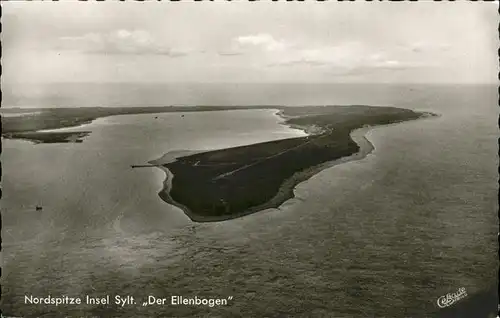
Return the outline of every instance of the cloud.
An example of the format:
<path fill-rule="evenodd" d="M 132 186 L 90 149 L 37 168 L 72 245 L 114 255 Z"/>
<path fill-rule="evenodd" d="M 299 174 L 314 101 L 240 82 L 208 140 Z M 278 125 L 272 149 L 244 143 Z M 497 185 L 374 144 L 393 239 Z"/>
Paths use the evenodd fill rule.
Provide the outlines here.
<path fill-rule="evenodd" d="M 217 54 L 221 56 L 239 56 L 245 54 L 241 51 L 229 50 L 225 51 L 218 51 Z"/>
<path fill-rule="evenodd" d="M 431 43 L 424 41 L 417 41 L 410 43 L 406 44 L 405 48 L 410 51 L 414 53 L 423 53 L 427 52 L 434 53 L 437 51 L 446 51 L 450 50 L 451 46 L 449 44 L 443 43 L 435 44 L 437 43 Z"/>
<path fill-rule="evenodd" d="M 363 43 L 357 42 L 347 42 L 338 45 L 292 50 L 275 58 L 274 60 L 267 64 L 267 66 L 274 67 L 301 67 L 314 68 L 335 76 L 360 75 L 380 71 L 398 71 L 423 66 L 413 62 L 400 60 L 384 52 L 380 51 L 375 51 L 367 47 Z"/>
<path fill-rule="evenodd" d="M 294 65 L 301 64 L 323 66 L 321 65 L 346 67 L 350 67 L 365 63 L 369 60 L 376 62 L 383 60 L 383 56 L 380 54 L 374 54 L 367 56 L 368 49 L 365 48 L 364 45 L 358 42 L 348 42 L 332 46 L 328 46 L 304 48 L 300 48 L 287 51 L 286 54 L 280 55 L 272 64 L 279 66 Z"/>
<path fill-rule="evenodd" d="M 219 56 L 230 57 L 245 55 L 249 53 L 254 54 L 264 53 L 266 54 L 281 53 L 292 46 L 283 40 L 274 38 L 272 35 L 265 33 L 259 33 L 259 34 L 239 36 L 232 39 L 228 46 L 222 48 L 216 52 Z"/>
<path fill-rule="evenodd" d="M 173 57 L 183 56 L 189 54 L 189 51 L 183 50 L 175 50 L 159 43 L 149 32 L 141 30 L 128 30 L 122 29 L 113 32 L 105 33 L 88 33 L 81 36 L 67 37 L 60 38 L 58 49 L 78 51 L 82 52 L 98 54 L 119 54 L 142 55 L 161 55 Z"/>
<path fill-rule="evenodd" d="M 371 65 L 372 68 L 382 69 L 397 70 L 402 69 L 406 69 L 410 67 L 415 67 L 411 64 L 407 63 L 403 63 L 397 60 L 385 60 Z"/>
<path fill-rule="evenodd" d="M 320 74 L 332 76 L 360 76 L 372 74 L 398 72 L 422 67 L 426 65 L 416 63 L 410 58 L 395 47 L 381 46 L 377 47 L 368 41 L 342 41 L 335 43 L 326 43 L 322 44 L 315 42 L 292 42 L 288 40 L 277 38 L 267 33 L 259 33 L 259 34 L 239 36 L 232 39 L 231 44 L 227 49 L 217 52 L 221 56 L 232 56 L 249 55 L 248 64 L 259 70 L 264 70 L 268 68 L 272 68 L 279 72 L 286 72 L 287 68 L 294 69 L 298 68 L 306 72 L 316 72 Z"/>
<path fill-rule="evenodd" d="M 250 46 L 259 47 L 267 51 L 278 51 L 286 49 L 288 45 L 283 40 L 279 40 L 275 39 L 272 35 L 268 34 L 261 33 L 254 35 L 241 36 L 235 39 L 236 43 L 241 46 L 245 47 L 246 46 Z"/>

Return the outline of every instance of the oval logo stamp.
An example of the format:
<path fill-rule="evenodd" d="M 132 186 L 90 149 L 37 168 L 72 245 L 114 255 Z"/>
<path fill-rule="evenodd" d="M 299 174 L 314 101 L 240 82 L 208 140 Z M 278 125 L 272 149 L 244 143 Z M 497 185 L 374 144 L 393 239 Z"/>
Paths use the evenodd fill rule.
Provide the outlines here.
<path fill-rule="evenodd" d="M 467 296 L 467 293 L 464 287 L 460 287 L 457 292 L 453 293 L 447 293 L 446 295 L 439 297 L 437 301 L 437 305 L 441 308 L 444 308 L 450 306 L 460 300 Z"/>

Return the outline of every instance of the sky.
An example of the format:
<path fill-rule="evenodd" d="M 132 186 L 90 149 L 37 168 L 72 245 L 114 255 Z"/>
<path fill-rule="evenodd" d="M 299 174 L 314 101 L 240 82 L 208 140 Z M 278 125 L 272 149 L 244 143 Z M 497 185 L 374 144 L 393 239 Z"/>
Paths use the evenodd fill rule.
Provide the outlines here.
<path fill-rule="evenodd" d="M 196 82 L 264 83 L 269 82 L 395 83 L 496 83 L 498 79 L 498 16 L 496 4 L 481 2 L 283 2 L 260 1 L 252 2 L 235 0 L 231 2 L 137 2 L 133 1 L 79 2 L 2 2 L 2 62 L 4 83 L 115 82 L 151 83 Z"/>

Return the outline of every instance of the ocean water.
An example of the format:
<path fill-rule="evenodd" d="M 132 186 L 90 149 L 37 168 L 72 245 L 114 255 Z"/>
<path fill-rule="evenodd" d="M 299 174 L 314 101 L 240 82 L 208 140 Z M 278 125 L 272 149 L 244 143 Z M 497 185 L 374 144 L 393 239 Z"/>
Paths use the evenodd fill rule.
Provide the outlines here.
<path fill-rule="evenodd" d="M 240 219 L 216 223 L 192 223 L 180 210 L 161 201 L 157 195 L 165 175 L 153 168 L 130 169 L 130 164 L 140 164 L 173 150 L 194 149 L 212 149 L 296 136 L 304 133 L 282 126 L 271 111 L 254 110 L 210 113 L 168 114 L 121 116 L 99 119 L 81 129 L 94 131 L 82 144 L 33 145 L 24 141 L 3 140 L 2 165 L 3 170 L 2 229 L 3 248 L 2 307 L 5 313 L 24 317 L 54 316 L 142 317 L 439 317 L 436 299 L 463 286 L 471 296 L 497 283 L 497 236 L 498 96 L 494 86 L 437 86 L 319 85 L 211 85 L 131 88 L 127 86 L 88 87 L 60 86 L 55 90 L 44 88 L 11 88 L 4 99 L 5 106 L 98 106 L 187 104 L 228 105 L 282 104 L 294 105 L 350 104 L 385 105 L 437 112 L 443 116 L 372 129 L 367 136 L 376 149 L 364 159 L 343 164 L 323 171 L 295 188 L 296 196 L 277 209 L 266 210 Z M 110 306 L 73 305 L 54 307 L 24 304 L 24 295 L 45 296 L 49 294 L 74 296 L 133 295 L 139 304 L 124 307 Z M 172 294 L 187 297 L 233 297 L 228 306 L 140 306 L 148 295 L 169 298 Z M 42 212 L 33 211 L 36 204 L 45 206 Z"/>

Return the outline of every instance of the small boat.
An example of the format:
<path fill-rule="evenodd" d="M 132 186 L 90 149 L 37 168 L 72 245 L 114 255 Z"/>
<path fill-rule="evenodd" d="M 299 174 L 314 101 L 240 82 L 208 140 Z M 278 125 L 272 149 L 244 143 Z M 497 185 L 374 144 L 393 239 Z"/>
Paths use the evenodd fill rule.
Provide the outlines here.
<path fill-rule="evenodd" d="M 41 211 L 42 210 L 42 206 L 37 205 L 36 207 L 36 211 Z"/>

